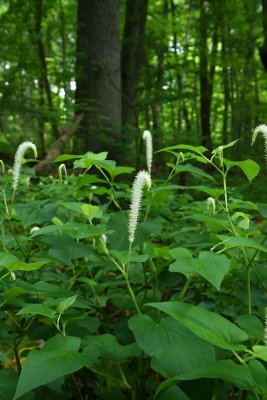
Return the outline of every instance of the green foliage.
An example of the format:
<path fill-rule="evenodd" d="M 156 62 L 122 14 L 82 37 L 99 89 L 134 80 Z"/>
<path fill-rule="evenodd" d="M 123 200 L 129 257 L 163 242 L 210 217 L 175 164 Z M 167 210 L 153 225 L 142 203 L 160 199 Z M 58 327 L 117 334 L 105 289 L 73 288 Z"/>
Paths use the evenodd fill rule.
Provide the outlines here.
<path fill-rule="evenodd" d="M 237 197 L 227 183 L 234 166 L 242 169 L 250 183 L 258 173 L 258 166 L 250 160 L 241 164 L 224 159 L 222 151 L 215 150 L 209 159 L 203 148 L 181 145 L 163 150 L 178 162 L 166 162 L 171 171 L 166 179 L 153 179 L 151 191 L 144 191 L 135 240 L 130 245 L 128 234 L 128 208 L 131 197 L 131 189 L 125 178 L 134 170 L 129 167 L 118 167 L 114 161 L 107 159 L 107 153 L 87 153 L 82 156 L 65 156 L 58 161 L 69 160 L 83 172 L 80 176 L 68 173 L 68 183 L 61 185 L 59 178 L 40 178 L 42 185 L 33 182 L 27 189 L 19 182 L 18 191 L 12 192 L 12 177 L 7 174 L 1 175 L 1 195 L 0 288 L 1 292 L 0 329 L 0 397 L 6 400 L 48 398 L 52 399 L 81 398 L 147 398 L 193 400 L 198 398 L 200 391 L 206 399 L 218 400 L 222 397 L 241 396 L 245 390 L 252 399 L 267 399 L 267 378 L 265 366 L 267 359 L 264 328 L 267 252 L 265 244 L 266 224 L 266 203 L 256 204 Z M 192 185 L 179 185 L 180 175 L 189 173 Z M 89 174 L 91 165 L 98 170 L 99 176 Z M 207 197 L 212 195 L 214 207 L 210 208 Z M 206 170 L 207 165 L 216 171 L 210 176 Z M 186 151 L 180 159 L 176 152 Z M 225 150 L 235 144 L 222 146 Z"/>

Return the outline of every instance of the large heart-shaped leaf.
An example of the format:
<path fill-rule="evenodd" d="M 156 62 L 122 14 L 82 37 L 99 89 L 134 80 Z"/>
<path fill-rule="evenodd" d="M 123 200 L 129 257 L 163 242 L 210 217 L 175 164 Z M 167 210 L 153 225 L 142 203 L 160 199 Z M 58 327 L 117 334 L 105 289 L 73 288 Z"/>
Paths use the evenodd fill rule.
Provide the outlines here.
<path fill-rule="evenodd" d="M 207 341 L 221 348 L 232 350 L 245 350 L 246 347 L 239 343 L 248 339 L 247 333 L 228 320 L 221 316 L 204 308 L 180 302 L 174 302 L 153 303 L 147 304 L 158 309 L 166 313 L 174 318 L 193 332 L 198 336 Z"/>
<path fill-rule="evenodd" d="M 158 323 L 152 321 L 150 317 L 146 315 L 136 315 L 130 319 L 128 324 L 134 335 L 138 344 L 152 359 L 152 366 L 156 371 L 161 373 L 163 376 L 168 377 L 206 365 L 214 361 L 214 348 L 209 344 L 197 336 L 188 329 L 172 318 L 168 317 L 163 319 Z"/>
<path fill-rule="evenodd" d="M 66 375 L 70 374 L 80 369 L 84 366 L 84 358 L 79 352 L 79 348 L 81 340 L 80 338 L 68 336 L 61 336 L 57 335 L 49 340 L 41 350 L 32 350 L 27 357 L 22 369 L 15 395 L 14 400 L 35 388 L 46 384 Z"/>

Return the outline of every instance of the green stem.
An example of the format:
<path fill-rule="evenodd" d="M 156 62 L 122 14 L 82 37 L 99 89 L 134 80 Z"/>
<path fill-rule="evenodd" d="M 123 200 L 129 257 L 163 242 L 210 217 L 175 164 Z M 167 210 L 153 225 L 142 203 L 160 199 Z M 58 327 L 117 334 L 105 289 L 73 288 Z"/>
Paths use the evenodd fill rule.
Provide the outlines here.
<path fill-rule="evenodd" d="M 115 382 L 121 386 L 125 387 L 125 382 L 124 382 L 121 380 L 116 378 L 101 371 L 99 371 L 91 367 L 88 367 L 88 369 L 97 374 L 106 378 L 107 379 L 109 379 Z"/>
<path fill-rule="evenodd" d="M 127 381 L 123 371 L 120 364 L 119 363 L 118 367 L 122 380 L 127 388 L 130 390 L 132 389 L 128 382 Z"/>
<path fill-rule="evenodd" d="M 75 379 L 74 375 L 72 373 L 71 377 L 72 375 L 72 379 L 76 390 L 78 394 L 79 399 L 82 400 L 83 400 L 83 396 L 82 395 Z"/>
<path fill-rule="evenodd" d="M 123 271 L 123 274 L 128 290 L 131 297 L 135 306 L 136 310 L 138 314 L 141 314 L 140 308 L 139 307 L 134 293 L 129 282 L 128 275 L 128 267 L 124 273 Z"/>
<path fill-rule="evenodd" d="M 183 300 L 182 299 L 184 296 L 193 278 L 194 274 L 191 274 L 191 275 L 186 281 L 179 295 L 179 300 Z"/>

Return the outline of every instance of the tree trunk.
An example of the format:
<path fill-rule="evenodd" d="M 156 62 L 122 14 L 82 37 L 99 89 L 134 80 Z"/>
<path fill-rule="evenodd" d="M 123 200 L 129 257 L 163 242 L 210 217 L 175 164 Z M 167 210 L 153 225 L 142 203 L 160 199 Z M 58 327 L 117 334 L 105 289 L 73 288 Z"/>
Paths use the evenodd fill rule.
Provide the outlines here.
<path fill-rule="evenodd" d="M 35 170 L 38 175 L 40 175 L 47 174 L 51 169 L 51 165 L 55 158 L 59 156 L 62 150 L 64 144 L 67 143 L 71 136 L 75 133 L 79 126 L 83 118 L 83 115 L 77 115 L 74 119 L 72 125 L 65 126 L 60 133 L 58 140 L 57 140 L 52 148 L 47 154 L 43 161 L 35 165 Z"/>
<path fill-rule="evenodd" d="M 261 61 L 266 72 L 267 72 L 267 0 L 262 0 L 262 10 L 263 26 L 264 42 L 262 46 L 259 50 Z"/>
<path fill-rule="evenodd" d="M 121 110 L 121 89 L 120 66 L 119 18 L 119 0 L 78 0 L 77 31 L 76 85 L 76 105 L 78 114 L 83 113 L 84 117 L 79 132 L 79 137 L 82 142 L 82 150 L 90 150 L 97 152 L 107 149 L 111 158 L 116 158 L 120 144 Z"/>
<path fill-rule="evenodd" d="M 41 78 L 42 83 L 39 83 L 39 88 L 42 84 L 46 94 L 47 102 L 50 113 L 49 119 L 51 122 L 51 126 L 53 135 L 56 139 L 58 136 L 58 130 L 55 113 L 53 105 L 51 88 L 48 75 L 46 59 L 44 46 L 42 38 L 42 16 L 43 4 L 42 0 L 37 0 L 36 5 L 36 11 L 35 30 L 36 38 L 38 53 L 39 60 L 41 68 Z"/>
<path fill-rule="evenodd" d="M 148 0 L 126 0 L 126 14 L 123 37 L 121 54 L 122 72 L 122 122 L 123 126 L 131 125 L 136 126 L 137 124 L 137 113 L 136 106 L 137 92 L 144 51 L 144 46 L 145 28 L 148 4 Z"/>
<path fill-rule="evenodd" d="M 208 66 L 208 56 L 207 35 L 208 21 L 209 21 L 206 8 L 208 3 L 204 0 L 200 0 L 200 5 L 199 48 L 199 55 L 200 59 L 199 63 L 200 71 L 200 97 L 201 115 L 201 119 L 202 145 L 210 149 L 211 147 L 211 127 L 210 120 L 213 85 L 215 70 L 217 50 L 218 40 L 217 30 L 217 26 L 215 23 L 212 39 L 212 48 L 211 55 L 210 72 Z"/>

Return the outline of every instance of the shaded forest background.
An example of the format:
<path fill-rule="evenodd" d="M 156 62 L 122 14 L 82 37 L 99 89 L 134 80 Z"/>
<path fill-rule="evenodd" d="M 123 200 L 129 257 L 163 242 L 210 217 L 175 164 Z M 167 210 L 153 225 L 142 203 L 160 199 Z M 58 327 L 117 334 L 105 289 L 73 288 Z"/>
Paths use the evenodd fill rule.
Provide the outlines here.
<path fill-rule="evenodd" d="M 251 132 L 258 124 L 267 122 L 267 1 L 227 0 L 27 0 L 1 0 L 0 10 L 0 157 L 4 159 L 12 158 L 16 147 L 21 141 L 32 140 L 37 144 L 41 159 L 57 144 L 58 151 L 75 153 L 107 150 L 110 157 L 121 163 L 137 164 L 142 144 L 142 133 L 144 129 L 151 129 L 156 149 L 180 143 L 201 144 L 210 148 L 239 138 L 238 151 L 244 158 L 251 154 Z M 255 157 L 262 146 L 260 139 L 253 151 Z"/>

